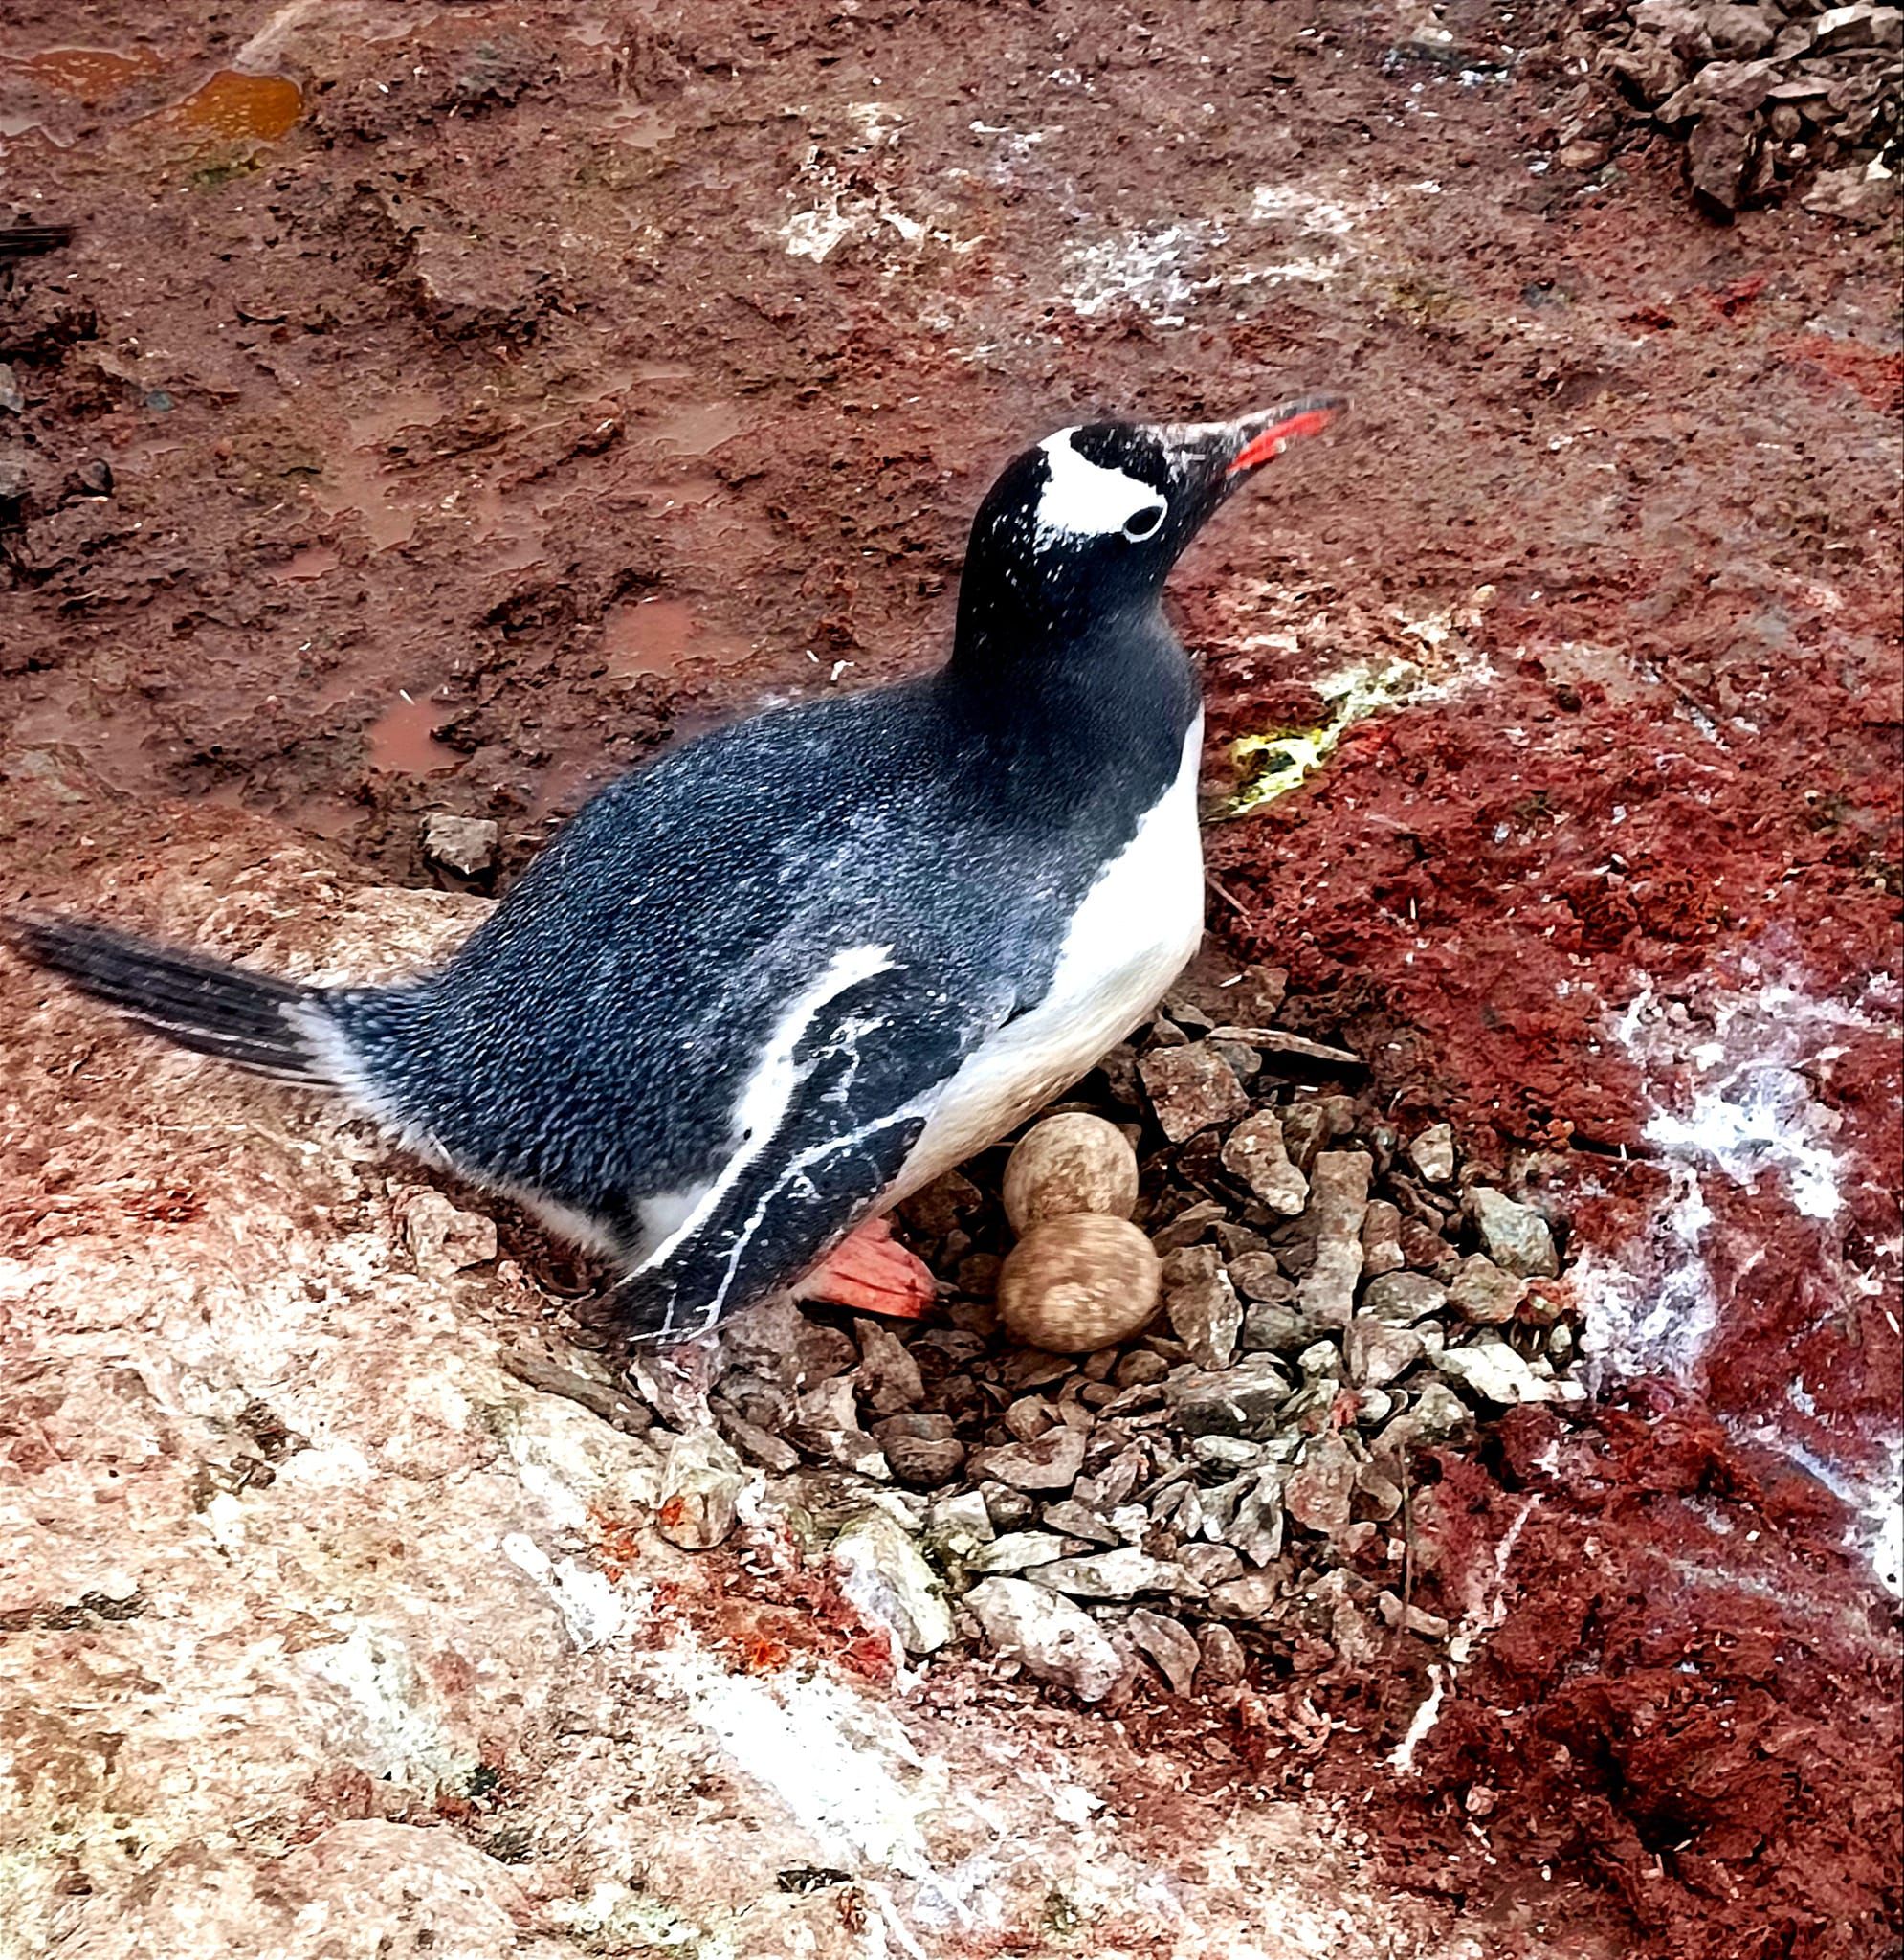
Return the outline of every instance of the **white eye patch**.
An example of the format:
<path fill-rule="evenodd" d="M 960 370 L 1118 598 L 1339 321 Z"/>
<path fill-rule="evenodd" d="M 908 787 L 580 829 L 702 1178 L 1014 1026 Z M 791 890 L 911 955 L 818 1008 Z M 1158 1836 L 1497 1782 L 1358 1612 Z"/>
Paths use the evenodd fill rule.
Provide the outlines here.
<path fill-rule="evenodd" d="M 1074 429 L 1064 429 L 1038 445 L 1047 461 L 1048 479 L 1039 498 L 1035 521 L 1035 542 L 1042 546 L 1062 538 L 1102 536 L 1127 530 L 1136 539 L 1153 534 L 1162 520 L 1165 505 L 1155 487 L 1136 477 L 1094 463 L 1073 446 Z"/>

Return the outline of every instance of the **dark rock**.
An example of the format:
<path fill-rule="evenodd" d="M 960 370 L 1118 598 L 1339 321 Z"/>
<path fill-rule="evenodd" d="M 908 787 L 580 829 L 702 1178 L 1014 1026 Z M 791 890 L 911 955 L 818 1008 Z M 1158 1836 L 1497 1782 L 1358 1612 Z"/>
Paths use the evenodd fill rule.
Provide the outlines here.
<path fill-rule="evenodd" d="M 1450 1303 L 1449 1290 L 1435 1281 L 1416 1272 L 1397 1272 L 1383 1275 L 1369 1281 L 1359 1297 L 1358 1314 L 1405 1327 L 1426 1317 L 1446 1311 Z"/>
<path fill-rule="evenodd" d="M 1191 1245 L 1206 1236 L 1226 1214 L 1224 1207 L 1213 1200 L 1204 1199 L 1190 1204 L 1175 1213 L 1162 1227 L 1152 1232 L 1152 1242 L 1161 1257 Z"/>
<path fill-rule="evenodd" d="M 1194 1370 L 1166 1382 L 1165 1391 L 1181 1429 L 1188 1436 L 1219 1434 L 1258 1439 L 1273 1433 L 1278 1409 L 1293 1386 L 1284 1370 L 1263 1354 L 1253 1354 L 1227 1370 L 1215 1373 Z"/>
<path fill-rule="evenodd" d="M 859 1394 L 870 1411 L 876 1415 L 886 1415 L 918 1406 L 924 1392 L 918 1364 L 908 1349 L 889 1329 L 870 1318 L 855 1320 L 855 1334 L 861 1357 L 855 1375 Z"/>
<path fill-rule="evenodd" d="M 1246 1309 L 1240 1344 L 1247 1352 L 1294 1355 L 1316 1338 L 1317 1325 L 1287 1301 L 1256 1302 Z"/>

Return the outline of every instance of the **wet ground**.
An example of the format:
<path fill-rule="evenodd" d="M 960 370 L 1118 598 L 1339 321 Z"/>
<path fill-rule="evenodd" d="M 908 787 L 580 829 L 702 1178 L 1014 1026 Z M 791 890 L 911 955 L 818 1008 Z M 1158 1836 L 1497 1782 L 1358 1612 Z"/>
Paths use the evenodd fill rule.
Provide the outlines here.
<path fill-rule="evenodd" d="M 135 888 L 148 843 L 228 804 L 322 838 L 368 879 L 426 881 L 416 820 L 430 810 L 498 818 L 508 873 L 594 782 L 728 711 L 913 671 L 945 644 L 965 523 L 996 464 L 1031 436 L 1093 412 L 1220 413 L 1334 385 L 1357 410 L 1213 529 L 1177 583 L 1185 635 L 1209 654 L 1213 814 L 1211 923 L 1239 951 L 1288 968 L 1299 1024 L 1360 1048 L 1398 1112 L 1452 1115 L 1474 1148 L 1565 1202 L 1607 1387 L 1600 1418 L 1466 1471 L 1472 1573 L 1499 1623 L 1396 1774 L 1392 1711 L 1353 1722 L 1302 1774 L 1371 1790 L 1396 1883 L 1518 1907 L 1561 1869 L 1635 1951 L 1745 1956 L 1896 1949 L 1896 1632 L 1875 1568 L 1896 1582 L 1899 880 L 1896 238 L 1785 208 L 1719 230 L 1694 213 L 1665 149 L 1569 173 L 1534 138 L 1565 76 L 1535 17 L 1489 8 L 966 6 L 227 6 L 151 27 L 148 10 L 16 1 L 0 53 L 0 197 L 18 215 L 77 224 L 73 247 L 16 268 L 0 318 L 22 411 L 0 411 L 0 759 L 5 899 L 45 902 L 105 875 Z"/>

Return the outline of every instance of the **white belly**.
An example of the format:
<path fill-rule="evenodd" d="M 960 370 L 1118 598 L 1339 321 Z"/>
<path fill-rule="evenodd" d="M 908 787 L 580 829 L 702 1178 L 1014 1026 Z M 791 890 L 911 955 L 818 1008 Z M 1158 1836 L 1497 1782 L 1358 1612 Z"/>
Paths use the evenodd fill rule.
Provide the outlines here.
<path fill-rule="evenodd" d="M 1086 1072 L 1148 1013 L 1195 952 L 1203 930 L 1203 869 L 1195 799 L 1203 723 L 1199 716 L 1188 731 L 1178 775 L 1163 796 L 1142 816 L 1135 836 L 1085 895 L 1064 942 L 1048 992 L 1038 1005 L 974 1052 L 935 1101 L 925 1129 L 885 1202 L 893 1204 L 1010 1130 Z"/>

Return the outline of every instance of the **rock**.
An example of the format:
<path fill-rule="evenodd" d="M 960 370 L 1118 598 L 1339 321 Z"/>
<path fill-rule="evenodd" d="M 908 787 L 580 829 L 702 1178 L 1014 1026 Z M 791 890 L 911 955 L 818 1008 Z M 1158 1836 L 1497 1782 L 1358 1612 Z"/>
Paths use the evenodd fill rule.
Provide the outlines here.
<path fill-rule="evenodd" d="M 872 1508 L 841 1529 L 828 1554 L 836 1570 L 838 1589 L 868 1623 L 885 1626 L 907 1655 L 933 1653 L 952 1638 L 954 1630 L 950 1612 L 936 1578 L 911 1536 L 887 1512 Z"/>
<path fill-rule="evenodd" d="M 811 1385 L 845 1373 L 856 1364 L 858 1355 L 851 1340 L 840 1329 L 808 1319 L 786 1293 L 778 1293 L 720 1324 L 718 1372 L 739 1370 L 787 1388 Z"/>
<path fill-rule="evenodd" d="M 1247 1660 L 1240 1643 L 1228 1627 L 1212 1623 L 1199 1628 L 1197 1639 L 1200 1657 L 1199 1675 L 1214 1685 L 1231 1685 L 1243 1682 L 1247 1673 Z"/>
<path fill-rule="evenodd" d="M 1003 1657 L 1017 1660 L 1035 1676 L 1066 1687 L 1087 1703 L 1101 1700 L 1116 1685 L 1122 1673 L 1122 1662 L 1115 1647 L 1082 1610 L 1058 1593 L 1017 1578 L 988 1578 L 966 1595 L 964 1604 L 975 1615 L 990 1646 Z"/>
<path fill-rule="evenodd" d="M 0 412 L 16 415 L 24 412 L 25 400 L 15 368 L 8 363 L 0 362 Z"/>
<path fill-rule="evenodd" d="M 1282 1502 L 1290 1516 L 1307 1528 L 1332 1538 L 1340 1534 L 1350 1522 L 1358 1465 L 1342 1440 L 1332 1434 L 1315 1438 L 1283 1487 Z"/>
<path fill-rule="evenodd" d="M 1217 1125 L 1234 1122 L 1248 1113 L 1249 1100 L 1232 1068 L 1206 1044 L 1199 1042 L 1176 1048 L 1151 1050 L 1140 1058 L 1139 1070 L 1158 1123 L 1170 1142 L 1178 1143 Z"/>
<path fill-rule="evenodd" d="M 1818 214 L 1860 224 L 1873 223 L 1885 217 L 1897 203 L 1900 188 L 1899 176 L 1875 164 L 1819 172 L 1800 201 L 1804 209 Z"/>
<path fill-rule="evenodd" d="M 1284 1276 L 1274 1255 L 1267 1250 L 1251 1250 L 1231 1259 L 1227 1267 L 1232 1285 L 1249 1301 L 1286 1302 L 1294 1297 L 1295 1287 Z"/>
<path fill-rule="evenodd" d="M 885 1326 L 870 1318 L 857 1318 L 854 1326 L 860 1358 L 854 1376 L 860 1396 L 873 1414 L 884 1416 L 917 1407 L 924 1393 L 919 1367 L 909 1349 Z"/>
<path fill-rule="evenodd" d="M 1512 1320 L 1526 1291 L 1526 1282 L 1497 1266 L 1493 1260 L 1479 1254 L 1464 1259 L 1447 1294 L 1448 1304 L 1468 1321 L 1482 1325 L 1499 1325 Z"/>
<path fill-rule="evenodd" d="M 1084 1433 L 1060 1425 L 1037 1439 L 974 1451 L 969 1457 L 970 1473 L 977 1479 L 996 1481 L 1023 1492 L 1069 1490 L 1081 1471 L 1088 1444 Z"/>
<path fill-rule="evenodd" d="M 1559 1383 L 1535 1375 L 1521 1356 L 1500 1340 L 1483 1340 L 1465 1347 L 1453 1348 L 1432 1358 L 1434 1367 L 1447 1376 L 1464 1385 L 1484 1400 L 1504 1407 L 1556 1398 Z"/>
<path fill-rule="evenodd" d="M 1280 1554 L 1283 1539 L 1285 1469 L 1274 1465 L 1260 1472 L 1240 1501 L 1224 1532 L 1225 1541 L 1253 1566 L 1267 1566 Z"/>
<path fill-rule="evenodd" d="M 1696 194 L 1713 212 L 1730 216 L 1746 197 L 1748 176 L 1759 154 L 1760 137 L 1751 112 L 1716 106 L 1698 119 L 1687 143 L 1688 177 Z"/>
<path fill-rule="evenodd" d="M 398 1202 L 404 1236 L 420 1273 L 441 1277 L 496 1259 L 498 1253 L 497 1227 L 490 1217 L 462 1211 L 435 1190 L 423 1189 L 408 1192 Z"/>
<path fill-rule="evenodd" d="M 1164 1305 L 1174 1333 L 1189 1349 L 1192 1360 L 1203 1369 L 1216 1370 L 1228 1368 L 1233 1358 L 1244 1311 L 1229 1280 L 1220 1272 L 1214 1277 L 1176 1290 L 1169 1295 Z"/>
<path fill-rule="evenodd" d="M 1208 1588 L 1242 1576 L 1245 1569 L 1241 1555 L 1228 1544 L 1206 1544 L 1185 1545 L 1179 1554 L 1179 1562 L 1200 1585 Z"/>
<path fill-rule="evenodd" d="M 1152 1233 L 1152 1244 L 1161 1257 L 1193 1244 L 1207 1236 L 1227 1214 L 1224 1207 L 1212 1200 L 1197 1200 L 1174 1214 L 1166 1224 Z"/>
<path fill-rule="evenodd" d="M 1259 1439 L 1273 1433 L 1280 1405 L 1291 1394 L 1293 1385 L 1285 1371 L 1266 1356 L 1257 1353 L 1220 1372 L 1194 1371 L 1166 1381 L 1165 1392 L 1184 1436 L 1221 1435 Z"/>
<path fill-rule="evenodd" d="M 1170 1364 L 1151 1350 L 1140 1348 L 1121 1356 L 1113 1374 L 1115 1383 L 1119 1389 L 1132 1389 L 1146 1386 L 1162 1380 L 1169 1371 Z"/>
<path fill-rule="evenodd" d="M 1506 1272 L 1523 1277 L 1557 1277 L 1559 1262 L 1550 1227 L 1544 1217 L 1529 1206 L 1513 1201 L 1492 1188 L 1477 1185 L 1469 1192 L 1468 1205 L 1489 1257 Z"/>
<path fill-rule="evenodd" d="M 1283 1302 L 1256 1302 L 1246 1310 L 1240 1345 L 1248 1351 L 1292 1355 L 1299 1350 L 1316 1338 L 1317 1326 L 1293 1305 Z"/>
<path fill-rule="evenodd" d="M 1714 52 L 1702 9 L 1687 0 L 1639 0 L 1630 11 L 1634 25 L 1689 60 L 1706 60 Z"/>
<path fill-rule="evenodd" d="M 1218 1470 L 1232 1470 L 1256 1467 L 1265 1459 L 1261 1444 L 1238 1437 L 1221 1435 L 1205 1435 L 1191 1438 L 1191 1454 L 1198 1462 Z"/>
<path fill-rule="evenodd" d="M 980 1486 L 989 1519 L 996 1529 L 1002 1532 L 1013 1531 L 1029 1524 L 1034 1514 L 1035 1506 L 1030 1497 L 1005 1484 L 987 1481 Z"/>
<path fill-rule="evenodd" d="M 1033 1224 L 1006 1258 L 998 1279 L 998 1317 L 1014 1338 L 1056 1353 L 1086 1353 L 1131 1337 L 1155 1315 L 1161 1290 L 1161 1260 L 1146 1235 L 1126 1219 L 1092 1213 L 1079 1213 Z"/>
<path fill-rule="evenodd" d="M 736 1525 L 738 1499 L 747 1483 L 747 1473 L 727 1444 L 711 1429 L 698 1429 L 675 1438 L 663 1464 L 655 1518 L 656 1529 L 673 1544 L 687 1549 L 707 1549 L 723 1543 Z"/>
<path fill-rule="evenodd" d="M 1061 1534 L 1039 1530 L 1012 1530 L 994 1538 L 967 1560 L 972 1570 L 993 1575 L 1021 1573 L 1030 1568 L 1053 1564 L 1066 1558 L 1076 1547 Z"/>
<path fill-rule="evenodd" d="M 1039 1121 L 1013 1147 L 1005 1169 L 1001 1197 L 1010 1228 L 1018 1235 L 1044 1219 L 1082 1213 L 1100 1214 L 1129 1220 L 1136 1206 L 1139 1185 L 1136 1151 L 1118 1127 L 1099 1117 L 1082 1112 L 1066 1112 Z"/>
<path fill-rule="evenodd" d="M 852 1380 L 843 1375 L 831 1377 L 802 1392 L 796 1399 L 793 1440 L 813 1455 L 857 1474 L 883 1481 L 891 1477 L 890 1467 L 877 1442 L 859 1427 Z"/>
<path fill-rule="evenodd" d="M 1400 1327 L 1447 1310 L 1450 1303 L 1449 1289 L 1424 1275 L 1407 1272 L 1382 1275 L 1364 1286 L 1358 1303 L 1358 1313 Z"/>
<path fill-rule="evenodd" d="M 1166 1294 L 1177 1289 L 1218 1278 L 1224 1271 L 1223 1256 L 1215 1245 L 1197 1244 L 1174 1249 L 1162 1260 L 1162 1283 Z"/>
<path fill-rule="evenodd" d="M 423 817 L 420 827 L 421 848 L 426 860 L 472 879 L 491 869 L 495 864 L 500 830 L 495 821 L 431 812 Z"/>
<path fill-rule="evenodd" d="M 1406 1260 L 1400 1238 L 1401 1214 L 1394 1205 L 1384 1200 L 1372 1200 L 1364 1215 L 1362 1231 L 1363 1258 L 1362 1272 L 1365 1279 L 1396 1272 L 1405 1266 Z"/>
<path fill-rule="evenodd" d="M 1126 1624 L 1134 1642 L 1159 1668 L 1172 1691 L 1181 1697 L 1188 1694 L 1202 1657 L 1196 1637 L 1176 1620 L 1142 1608 L 1133 1611 Z"/>
<path fill-rule="evenodd" d="M 1259 1109 L 1238 1124 L 1224 1144 L 1221 1158 L 1224 1168 L 1242 1180 L 1267 1208 L 1285 1216 L 1297 1215 L 1308 1202 L 1308 1183 L 1302 1172 L 1289 1160 L 1282 1123 L 1274 1109 Z"/>
<path fill-rule="evenodd" d="M 714 1412 L 722 1434 L 733 1446 L 762 1467 L 777 1475 L 785 1475 L 796 1469 L 802 1461 L 798 1452 L 779 1437 L 724 1407 L 717 1407 Z"/>
<path fill-rule="evenodd" d="M 1384 1591 L 1378 1595 L 1377 1606 L 1383 1619 L 1391 1627 L 1406 1627 L 1406 1631 L 1435 1641 L 1447 1640 L 1450 1625 L 1446 1619 L 1410 1604 L 1405 1609 L 1401 1597 L 1392 1592 Z"/>
<path fill-rule="evenodd" d="M 1599 168 L 1608 161 L 1611 153 L 1609 145 L 1595 141 L 1578 141 L 1564 145 L 1555 152 L 1554 161 L 1559 169 L 1573 171 L 1588 171 Z"/>
<path fill-rule="evenodd" d="M 1343 1351 L 1349 1380 L 1358 1387 L 1381 1386 L 1396 1379 L 1424 1356 L 1427 1350 L 1421 1337 L 1409 1326 L 1397 1326 L 1371 1316 L 1361 1316 L 1352 1321 L 1344 1335 Z"/>
<path fill-rule="evenodd" d="M 1361 1466 L 1357 1479 L 1357 1494 L 1378 1520 L 1385 1521 L 1394 1517 L 1401 1508 L 1404 1501 L 1402 1487 L 1372 1464 Z"/>
<path fill-rule="evenodd" d="M 1432 1184 L 1446 1184 L 1452 1179 L 1455 1169 L 1454 1138 L 1451 1125 L 1442 1123 L 1424 1129 L 1407 1146 L 1409 1159 L 1424 1179 Z"/>
<path fill-rule="evenodd" d="M 1472 1414 L 1459 1396 L 1444 1382 L 1434 1381 L 1428 1383 L 1419 1392 L 1406 1415 L 1397 1419 L 1406 1422 L 1414 1435 L 1428 1440 L 1438 1440 L 1461 1434 L 1472 1426 Z"/>
<path fill-rule="evenodd" d="M 1355 1289 L 1362 1269 L 1362 1229 L 1367 1206 L 1372 1161 L 1362 1151 L 1322 1151 L 1314 1166 L 1310 1210 L 1316 1224 L 1316 1259 L 1297 1286 L 1297 1306 L 1313 1322 L 1331 1326 L 1345 1325 L 1353 1311 Z"/>
<path fill-rule="evenodd" d="M 870 1432 L 879 1445 L 896 1480 L 911 1489 L 936 1488 L 959 1473 L 966 1459 L 965 1444 L 956 1438 L 951 1419 L 939 1413 L 905 1413 L 873 1423 Z"/>
<path fill-rule="evenodd" d="M 1339 1377 L 1343 1369 L 1341 1348 L 1339 1341 L 1331 1336 L 1311 1342 L 1296 1357 L 1298 1367 L 1307 1382 L 1321 1379 L 1333 1380 Z"/>
<path fill-rule="evenodd" d="M 923 1239 L 941 1241 L 954 1231 L 970 1226 L 985 1209 L 985 1193 L 959 1170 L 945 1172 L 899 1205 L 898 1215 L 905 1225 Z"/>
<path fill-rule="evenodd" d="M 1074 1596 L 1096 1600 L 1127 1600 L 1141 1592 L 1162 1592 L 1184 1597 L 1201 1596 L 1203 1590 L 1182 1566 L 1151 1557 L 1133 1546 L 1084 1556 L 1064 1559 L 1026 1570 L 1026 1579 Z"/>
<path fill-rule="evenodd" d="M 1667 44 L 1649 38 L 1643 38 L 1628 47 L 1619 49 L 1610 56 L 1609 69 L 1647 108 L 1652 108 L 1680 91 L 1688 80 L 1686 64 Z"/>
<path fill-rule="evenodd" d="M 1331 1140 L 1350 1134 L 1354 1121 L 1354 1100 L 1345 1096 L 1332 1096 L 1295 1102 L 1282 1111 L 1281 1119 L 1283 1138 L 1289 1158 L 1305 1176 L 1310 1172 L 1318 1151 Z"/>
<path fill-rule="evenodd" d="M 1266 1617 L 1280 1601 L 1288 1576 L 1279 1567 L 1271 1567 L 1215 1587 L 1210 1593 L 1210 1607 L 1225 1620 L 1257 1620 Z"/>
<path fill-rule="evenodd" d="M 1813 19 L 1809 53 L 1813 55 L 1865 48 L 1896 48 L 1904 44 L 1904 13 L 1895 6 L 1859 4 L 1829 9 Z"/>
<path fill-rule="evenodd" d="M 1119 1542 L 1118 1532 L 1096 1511 L 1074 1498 L 1044 1505 L 1040 1519 L 1047 1529 L 1104 1546 L 1114 1546 Z"/>

